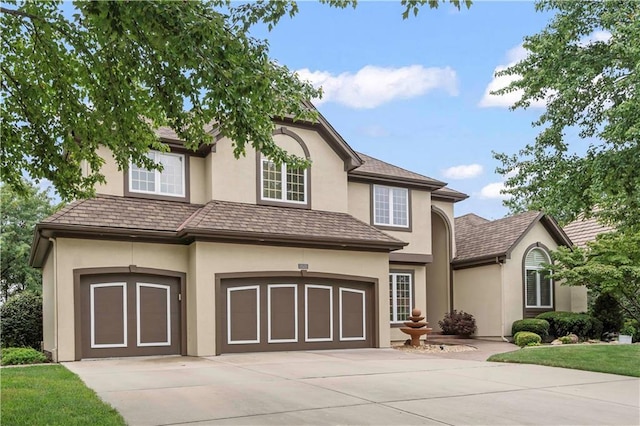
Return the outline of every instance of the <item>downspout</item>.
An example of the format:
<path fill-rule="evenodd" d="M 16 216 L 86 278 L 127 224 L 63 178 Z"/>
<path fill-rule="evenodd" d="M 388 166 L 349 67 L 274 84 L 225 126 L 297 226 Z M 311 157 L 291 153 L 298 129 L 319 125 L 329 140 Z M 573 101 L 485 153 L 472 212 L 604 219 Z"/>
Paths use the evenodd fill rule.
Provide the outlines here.
<path fill-rule="evenodd" d="M 501 338 L 505 343 L 510 341 L 505 337 L 504 333 L 505 323 L 505 305 L 504 307 L 505 299 L 504 266 L 504 262 L 501 262 L 497 259 L 500 265 L 501 279 L 501 334 Z"/>
<path fill-rule="evenodd" d="M 56 363 L 58 359 L 58 335 L 59 331 L 58 326 L 58 288 L 57 281 L 58 283 L 57 270 L 57 253 L 56 238 L 49 238 L 49 240 L 52 244 L 53 254 L 53 276 L 54 298 L 54 346 L 52 349 L 52 358 Z"/>

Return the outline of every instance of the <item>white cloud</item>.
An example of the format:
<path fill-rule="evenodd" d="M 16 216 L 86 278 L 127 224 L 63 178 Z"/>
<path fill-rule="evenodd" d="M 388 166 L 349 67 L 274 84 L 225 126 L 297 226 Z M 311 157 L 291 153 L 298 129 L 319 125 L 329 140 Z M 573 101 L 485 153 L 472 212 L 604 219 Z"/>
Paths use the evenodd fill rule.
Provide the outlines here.
<path fill-rule="evenodd" d="M 578 45 L 582 47 L 585 47 L 594 43 L 599 42 L 607 42 L 611 39 L 612 35 L 609 31 L 596 31 L 588 36 L 581 39 Z"/>
<path fill-rule="evenodd" d="M 484 107 L 510 107 L 522 98 L 523 94 L 522 90 L 515 91 L 502 95 L 493 95 L 491 92 L 507 87 L 510 83 L 520 78 L 513 75 L 496 77 L 495 73 L 506 69 L 514 65 L 524 59 L 528 56 L 528 52 L 521 44 L 509 50 L 506 55 L 507 65 L 497 65 L 494 71 L 494 76 L 491 82 L 487 86 L 483 98 L 479 101 L 479 106 Z M 531 107 L 542 108 L 546 106 L 546 100 L 543 99 L 531 102 Z"/>
<path fill-rule="evenodd" d="M 510 196 L 507 194 L 502 194 L 501 192 L 505 187 L 504 182 L 495 182 L 487 185 L 482 188 L 479 194 L 479 198 L 490 199 L 504 199 Z"/>
<path fill-rule="evenodd" d="M 468 165 L 464 165 L 454 166 L 446 169 L 442 171 L 443 176 L 449 179 L 467 179 L 477 177 L 483 173 L 483 169 L 482 165 L 478 164 L 470 164 Z"/>
<path fill-rule="evenodd" d="M 421 96 L 432 90 L 440 89 L 452 96 L 458 95 L 458 87 L 456 71 L 449 67 L 440 68 L 436 67 L 426 68 L 421 65 L 414 65 L 398 68 L 389 68 L 367 65 L 354 74 L 347 72 L 336 75 L 326 71 L 312 71 L 306 68 L 297 71 L 299 77 L 303 80 L 308 80 L 316 87 L 323 87 L 323 99 L 313 101 L 318 104 L 325 102 L 335 102 L 356 109 L 363 109 L 374 108 L 388 102 L 398 99 L 406 99 Z"/>

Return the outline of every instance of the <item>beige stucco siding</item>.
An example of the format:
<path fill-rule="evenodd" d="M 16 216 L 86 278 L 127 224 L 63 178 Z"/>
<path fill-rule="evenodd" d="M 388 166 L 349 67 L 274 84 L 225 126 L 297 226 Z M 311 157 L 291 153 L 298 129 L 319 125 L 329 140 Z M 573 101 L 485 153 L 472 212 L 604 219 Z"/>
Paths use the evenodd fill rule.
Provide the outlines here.
<path fill-rule="evenodd" d="M 382 231 L 396 238 L 409 244 L 397 253 L 427 254 L 431 254 L 431 201 L 430 192 L 418 190 L 411 190 L 411 231 L 397 231 L 386 228 Z M 355 182 L 348 182 L 349 195 L 349 201 L 348 210 L 349 214 L 366 223 L 372 224 L 371 210 L 372 196 L 370 184 Z"/>
<path fill-rule="evenodd" d="M 431 241 L 432 239 L 433 258 L 432 262 L 426 266 L 427 274 L 427 319 L 434 331 L 441 331 L 438 323 L 450 309 L 450 244 L 446 219 L 440 216 L 441 210 L 431 212 L 432 230 Z"/>
<path fill-rule="evenodd" d="M 347 212 L 347 174 L 344 170 L 344 163 L 317 132 L 292 126 L 286 128 L 301 138 L 307 147 L 312 163 L 309 171 L 311 184 L 310 191 L 311 209 L 318 210 Z M 211 197 L 218 200 L 242 202 L 255 204 L 257 202 L 258 188 L 256 153 L 253 148 L 247 146 L 246 155 L 235 160 L 233 156 L 233 147 L 230 139 L 224 138 L 217 142 L 216 151 L 208 157 L 212 192 Z M 301 157 L 306 156 L 300 144 L 291 136 L 284 134 L 276 134 L 273 141 L 288 152 Z"/>
<path fill-rule="evenodd" d="M 496 264 L 454 271 L 454 308 L 472 314 L 476 320 L 477 329 L 476 336 L 500 336 L 501 318 L 501 266 Z"/>
<path fill-rule="evenodd" d="M 203 204 L 209 201 L 207 197 L 207 183 L 205 178 L 206 174 L 206 159 L 198 157 L 191 156 L 189 160 L 190 171 L 189 175 L 190 185 L 190 202 L 196 204 Z"/>
<path fill-rule="evenodd" d="M 209 307 L 215 307 L 214 274 L 225 273 L 283 271 L 296 271 L 299 263 L 309 264 L 309 272 L 330 273 L 377 278 L 379 282 L 378 289 L 378 311 L 385 314 L 389 310 L 388 291 L 388 255 L 384 253 L 356 252 L 283 247 L 255 246 L 251 245 L 196 242 L 197 262 L 198 319 L 199 323 L 197 351 L 194 355 L 204 356 L 215 354 L 215 310 Z M 379 318 L 379 342 L 382 347 L 389 346 L 389 326 L 388 317 Z M 200 327 L 201 322 L 205 327 Z"/>
<path fill-rule="evenodd" d="M 446 218 L 447 226 L 449 228 L 452 241 L 450 247 L 451 255 L 451 259 L 455 258 L 456 254 L 455 243 L 455 238 L 452 237 L 455 236 L 455 224 L 454 207 L 454 203 L 431 199 L 431 204 L 434 210 L 441 214 Z"/>
<path fill-rule="evenodd" d="M 187 254 L 188 250 L 187 246 L 139 243 L 59 238 L 56 241 L 57 257 L 56 265 L 58 296 L 58 361 L 72 361 L 75 356 L 74 291 L 74 281 L 73 270 L 80 268 L 111 267 L 126 267 L 130 265 L 141 267 L 187 272 Z"/>
<path fill-rule="evenodd" d="M 388 290 L 388 253 L 361 252 L 198 242 L 193 243 L 189 246 L 160 244 L 101 241 L 59 238 L 56 243 L 57 263 L 51 252 L 45 267 L 44 289 L 48 299 L 45 311 L 46 349 L 50 350 L 56 346 L 53 313 L 52 283 L 57 279 L 58 285 L 58 361 L 69 361 L 75 358 L 74 278 L 73 271 L 78 268 L 125 267 L 132 265 L 142 268 L 161 269 L 187 273 L 186 305 L 187 311 L 187 354 L 197 356 L 215 355 L 215 275 L 220 273 L 291 271 L 298 272 L 297 263 L 308 263 L 310 272 L 317 272 L 370 277 L 378 280 L 378 312 L 387 313 L 389 309 Z M 380 346 L 388 346 L 390 337 L 388 315 L 378 316 L 378 341 Z M 53 278 L 54 262 L 58 277 Z"/>
<path fill-rule="evenodd" d="M 104 163 L 100 169 L 106 180 L 105 184 L 96 185 L 96 193 L 100 194 L 120 196 L 124 196 L 124 172 L 118 169 L 118 166 L 110 150 L 103 146 L 99 146 L 97 152 L 104 161 Z M 83 173 L 87 176 L 89 172 L 89 168 L 86 162 L 83 162 Z"/>
<path fill-rule="evenodd" d="M 54 360 L 56 360 L 55 331 L 55 283 L 54 266 L 55 248 L 53 248 L 46 260 L 42 269 L 43 323 L 43 349 L 52 353 Z"/>

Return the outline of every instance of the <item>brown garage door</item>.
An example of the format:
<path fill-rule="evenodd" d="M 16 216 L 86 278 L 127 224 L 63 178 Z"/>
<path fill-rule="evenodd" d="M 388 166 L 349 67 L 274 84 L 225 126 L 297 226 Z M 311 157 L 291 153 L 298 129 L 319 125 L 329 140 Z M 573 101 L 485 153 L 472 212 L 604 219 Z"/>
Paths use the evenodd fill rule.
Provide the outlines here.
<path fill-rule="evenodd" d="M 136 274 L 110 274 L 83 277 L 81 283 L 81 296 L 82 300 L 81 315 L 81 334 L 82 358 L 159 355 L 181 354 L 181 307 L 180 284 L 178 278 Z"/>
<path fill-rule="evenodd" d="M 287 277 L 279 279 L 262 279 L 223 280 L 218 291 L 217 341 L 219 353 L 290 350 L 300 350 L 373 347 L 375 334 L 374 323 L 374 286 L 370 283 Z"/>

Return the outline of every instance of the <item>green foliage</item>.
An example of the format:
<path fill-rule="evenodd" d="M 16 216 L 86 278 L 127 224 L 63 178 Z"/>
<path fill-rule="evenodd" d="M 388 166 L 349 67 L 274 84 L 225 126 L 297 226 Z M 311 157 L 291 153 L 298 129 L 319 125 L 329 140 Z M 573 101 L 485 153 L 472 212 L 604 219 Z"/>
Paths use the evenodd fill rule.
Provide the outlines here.
<path fill-rule="evenodd" d="M 562 336 L 557 339 L 559 340 L 564 344 L 570 344 L 574 343 L 573 339 L 569 336 Z"/>
<path fill-rule="evenodd" d="M 0 342 L 2 347 L 31 347 L 35 349 L 40 349 L 40 343 L 42 340 L 43 327 L 42 304 L 42 297 L 38 294 L 28 291 L 17 294 L 9 298 L 0 308 L 0 322 L 2 326 L 2 332 L 0 336 Z"/>
<path fill-rule="evenodd" d="M 580 339 L 595 338 L 600 338 L 602 331 L 602 323 L 598 320 L 585 313 L 580 313 L 557 311 L 553 311 L 540 314 L 535 318 L 547 320 L 549 324 L 549 334 L 557 338 L 571 334 L 576 334 Z"/>
<path fill-rule="evenodd" d="M 592 316 L 600 320 L 603 325 L 603 332 L 615 332 L 619 330 L 623 323 L 624 317 L 620 305 L 614 296 L 609 293 L 601 293 L 596 299 L 592 308 Z"/>
<path fill-rule="evenodd" d="M 0 405 L 2 425 L 53 425 L 76 426 L 94 425 L 107 426 L 125 425 L 123 418 L 114 408 L 104 402 L 73 373 L 61 365 L 44 365 L 40 366 L 15 367 L 2 370 L 2 376 L 0 397 L 3 401 Z"/>
<path fill-rule="evenodd" d="M 540 336 L 544 340 L 548 339 L 549 333 L 549 324 L 546 320 L 542 319 L 532 318 L 514 321 L 512 328 L 512 335 L 515 336 L 515 334 L 521 331 L 526 331 L 534 333 Z"/>
<path fill-rule="evenodd" d="M 471 314 L 461 311 L 453 310 L 452 312 L 446 313 L 443 319 L 438 322 L 443 334 L 448 335 L 453 335 L 470 336 L 477 330 L 475 319 Z"/>
<path fill-rule="evenodd" d="M 587 244 L 587 249 L 577 248 L 570 250 L 564 247 L 559 247 L 557 251 L 551 253 L 555 264 L 551 268 L 555 274 L 555 278 L 564 280 L 564 284 L 572 286 L 584 285 L 596 294 L 608 293 L 615 298 L 626 317 L 640 321 L 640 232 L 622 231 L 599 234 L 596 240 Z"/>
<path fill-rule="evenodd" d="M 234 141 L 234 153 L 237 158 L 251 145 L 276 162 L 306 167 L 309 161 L 286 153 L 272 139 L 273 117 L 291 117 L 296 120 L 316 120 L 318 115 L 304 102 L 322 94 L 308 82 L 300 81 L 296 73 L 270 59 L 267 41 L 253 38 L 248 31 L 255 25 L 266 25 L 270 30 L 284 16 L 293 17 L 299 11 L 295 1 L 234 3 L 228 0 L 178 1 L 173 0 L 88 2 L 74 1 L 70 11 L 62 12 L 62 1 L 8 0 L 0 9 L 2 96 L 1 165 L 3 180 L 16 189 L 24 190 L 23 171 L 35 179 L 49 178 L 64 200 L 92 195 L 96 184 L 106 180 L 99 170 L 104 161 L 96 152 L 99 145 L 110 148 L 120 169 L 126 168 L 130 161 L 147 168 L 160 168 L 145 155 L 149 149 L 168 150 L 167 146 L 159 141 L 153 130 L 161 126 L 171 126 L 190 150 L 214 141 L 209 124 L 214 122 L 218 132 Z M 403 0 L 405 18 L 425 4 L 433 8 L 441 3 L 435 0 Z M 328 6 L 344 8 L 357 5 L 355 0 L 323 0 Z M 83 161 L 90 167 L 87 176 L 80 171 Z M 461 0 L 451 0 L 459 9 Z"/>
<path fill-rule="evenodd" d="M 637 320 L 631 319 L 627 319 L 629 320 L 625 320 L 620 332 L 623 334 L 630 335 L 633 337 L 633 342 L 640 342 L 640 324 Z"/>
<path fill-rule="evenodd" d="M 33 364 L 44 363 L 48 361 L 44 354 L 32 348 L 24 348 L 26 347 L 19 348 L 14 347 L 10 348 L 2 349 L 0 357 L 0 365 L 12 365 Z"/>
<path fill-rule="evenodd" d="M 51 204 L 51 200 L 45 192 L 40 192 L 31 183 L 23 182 L 24 192 L 20 194 L 6 184 L 0 184 L 1 221 L 0 226 L 0 264 L 2 273 L 0 279 L 0 300 L 6 300 L 11 294 L 29 289 L 38 293 L 41 289 L 41 272 L 29 267 L 29 258 L 35 225 L 44 218 L 52 213 L 54 209 Z"/>
<path fill-rule="evenodd" d="M 640 98 L 640 24 L 640 2 L 628 0 L 586 1 L 538 0 L 536 10 L 555 13 L 546 28 L 539 33 L 525 38 L 523 46 L 530 53 L 526 58 L 496 75 L 518 77 L 507 87 L 494 93 L 501 95 L 523 90 L 523 96 L 512 108 L 528 108 L 532 102 L 547 99 L 546 109 L 534 124 L 542 129 L 534 142 L 528 144 L 515 155 L 493 154 L 503 164 L 498 170 L 501 174 L 516 173 L 506 181 L 507 192 L 513 196 L 505 202 L 514 212 L 529 209 L 545 211 L 566 224 L 582 214 L 586 217 L 594 215 L 619 228 L 640 229 Z M 568 129 L 578 130 L 578 141 L 566 139 Z"/>
<path fill-rule="evenodd" d="M 519 331 L 514 336 L 514 343 L 520 347 L 531 346 L 535 346 L 540 344 L 542 340 L 538 334 L 530 332 L 524 331 Z"/>

